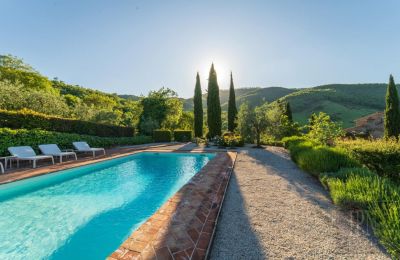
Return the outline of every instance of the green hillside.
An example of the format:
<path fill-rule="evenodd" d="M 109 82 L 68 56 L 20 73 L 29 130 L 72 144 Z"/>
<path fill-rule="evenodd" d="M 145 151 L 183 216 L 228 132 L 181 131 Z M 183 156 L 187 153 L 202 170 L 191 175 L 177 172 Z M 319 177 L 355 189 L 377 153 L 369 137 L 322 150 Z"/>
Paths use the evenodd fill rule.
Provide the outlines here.
<path fill-rule="evenodd" d="M 385 96 L 387 84 L 381 83 L 372 83 L 370 84 L 332 84 L 303 89 L 290 89 L 279 87 L 255 88 L 242 88 L 236 89 L 236 95 L 238 107 L 247 100 L 253 107 L 259 105 L 266 101 L 272 102 L 278 99 L 286 100 L 290 102 L 293 113 L 294 119 L 302 124 L 307 123 L 308 119 L 312 113 L 322 111 L 328 113 L 335 121 L 342 122 L 344 127 L 349 127 L 354 124 L 354 120 L 358 118 L 374 112 L 383 110 L 385 105 Z M 227 110 L 228 90 L 221 90 L 220 95 L 222 110 Z M 187 110 L 193 110 L 193 99 L 186 99 L 183 107 Z M 203 96 L 203 103 L 206 107 L 206 93 Z"/>
<path fill-rule="evenodd" d="M 243 102 L 247 101 L 256 106 L 261 104 L 265 102 L 272 102 L 287 95 L 296 91 L 296 89 L 291 89 L 279 87 L 268 87 L 264 88 L 239 88 L 235 90 L 237 105 L 240 106 Z M 225 90 L 220 90 L 220 99 L 222 110 L 226 111 L 228 106 L 229 91 L 224 89 Z M 184 104 L 184 110 L 193 110 L 193 98 L 188 98 L 190 99 L 185 99 Z M 207 103 L 206 100 L 207 94 L 203 94 L 203 105 L 205 108 Z"/>
<path fill-rule="evenodd" d="M 282 99 L 290 102 L 293 113 L 294 119 L 301 123 L 306 123 L 312 113 L 322 111 L 327 113 L 336 121 L 342 122 L 344 127 L 349 127 L 354 124 L 354 120 L 358 118 L 374 112 L 383 110 L 385 105 L 385 96 L 387 84 L 336 84 L 320 86 L 312 88 L 299 90 L 284 97 Z"/>

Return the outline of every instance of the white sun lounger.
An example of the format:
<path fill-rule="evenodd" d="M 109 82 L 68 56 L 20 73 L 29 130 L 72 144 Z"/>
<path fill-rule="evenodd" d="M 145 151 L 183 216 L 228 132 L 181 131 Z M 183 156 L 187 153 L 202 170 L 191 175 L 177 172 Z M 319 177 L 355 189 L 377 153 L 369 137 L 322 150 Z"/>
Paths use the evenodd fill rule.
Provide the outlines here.
<path fill-rule="evenodd" d="M 63 156 L 74 156 L 75 160 L 77 160 L 77 157 L 75 152 L 69 151 L 61 151 L 57 144 L 43 144 L 38 146 L 41 151 L 44 155 L 50 155 L 54 157 L 60 157 L 60 163 L 62 163 L 62 160 Z"/>
<path fill-rule="evenodd" d="M 80 141 L 82 142 L 73 142 L 73 146 L 75 147 L 76 151 L 81 152 L 90 152 L 94 155 L 92 156 L 95 157 L 95 153 L 99 151 L 102 151 L 105 156 L 105 149 L 103 148 L 92 148 L 86 143 L 88 142 L 84 142 Z"/>
<path fill-rule="evenodd" d="M 35 151 L 29 146 L 19 146 L 17 147 L 9 147 L 8 150 L 12 155 L 16 157 L 17 160 L 25 160 L 32 161 L 33 163 L 33 168 L 36 168 L 36 161 L 38 160 L 47 159 L 51 159 L 53 164 L 54 164 L 54 160 L 53 156 L 49 155 L 36 155 Z"/>

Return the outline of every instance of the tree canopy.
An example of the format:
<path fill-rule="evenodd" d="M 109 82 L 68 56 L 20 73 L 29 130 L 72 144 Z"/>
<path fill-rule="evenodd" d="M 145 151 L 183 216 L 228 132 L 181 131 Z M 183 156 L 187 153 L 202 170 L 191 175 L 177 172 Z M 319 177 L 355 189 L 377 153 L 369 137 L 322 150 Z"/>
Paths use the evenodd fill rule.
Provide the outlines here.
<path fill-rule="evenodd" d="M 219 88 L 217 80 L 217 76 L 216 72 L 214 68 L 214 64 L 212 64 L 209 75 L 207 103 L 207 123 L 209 132 L 207 137 L 212 138 L 216 136 L 221 136 L 221 129 L 222 125 L 221 114 L 221 109 L 219 95 Z"/>

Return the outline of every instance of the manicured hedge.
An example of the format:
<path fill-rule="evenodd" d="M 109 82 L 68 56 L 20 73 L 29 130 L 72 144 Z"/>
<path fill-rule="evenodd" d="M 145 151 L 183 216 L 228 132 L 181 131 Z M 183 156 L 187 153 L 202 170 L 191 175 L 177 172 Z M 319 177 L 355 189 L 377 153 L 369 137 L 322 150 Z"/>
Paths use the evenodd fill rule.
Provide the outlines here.
<path fill-rule="evenodd" d="M 340 168 L 351 167 L 358 167 L 359 163 L 355 160 L 351 158 L 347 152 L 343 149 L 335 147 L 330 147 L 316 144 L 302 137 L 292 137 L 290 138 L 284 138 L 283 141 L 285 143 L 285 147 L 289 149 L 292 158 L 298 165 L 302 169 L 318 177 L 320 173 L 327 172 L 337 172 Z"/>
<path fill-rule="evenodd" d="M 17 111 L 12 111 L 0 110 L 0 127 L 6 127 L 14 129 L 39 129 L 58 132 L 82 134 L 105 137 L 130 137 L 134 136 L 134 128 L 108 125 L 79 120 L 69 119 L 50 116 L 27 110 Z"/>
<path fill-rule="evenodd" d="M 175 130 L 174 133 L 174 140 L 178 142 L 187 142 L 192 140 L 192 131 L 188 130 Z"/>
<path fill-rule="evenodd" d="M 72 148 L 72 142 L 77 141 L 86 141 L 90 145 L 94 147 L 111 147 L 121 145 L 131 145 L 148 143 L 152 142 L 151 137 L 140 136 L 132 137 L 102 137 L 65 133 L 55 132 L 35 129 L 33 130 L 22 129 L 14 130 L 7 128 L 0 128 L 0 155 L 8 155 L 7 148 L 11 146 L 32 146 L 38 153 L 38 144 L 58 144 L 61 149 L 68 149 Z"/>
<path fill-rule="evenodd" d="M 400 144 L 397 140 L 393 139 L 389 140 L 362 140 L 359 139 L 355 140 L 349 140 L 336 142 L 338 146 L 346 150 L 350 155 L 353 158 L 370 169 L 382 176 L 388 177 L 396 181 L 400 181 Z"/>
<path fill-rule="evenodd" d="M 171 142 L 172 138 L 172 134 L 171 131 L 167 130 L 154 130 L 153 132 L 153 136 L 154 142 Z"/>

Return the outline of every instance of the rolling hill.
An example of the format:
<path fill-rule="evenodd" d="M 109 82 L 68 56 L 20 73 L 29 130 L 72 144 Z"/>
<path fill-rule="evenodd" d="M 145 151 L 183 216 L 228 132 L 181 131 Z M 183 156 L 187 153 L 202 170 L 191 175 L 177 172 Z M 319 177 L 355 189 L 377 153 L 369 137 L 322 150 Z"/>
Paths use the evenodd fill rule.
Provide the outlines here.
<path fill-rule="evenodd" d="M 299 89 L 291 89 L 279 87 L 255 88 L 250 88 L 236 89 L 236 97 L 238 106 L 247 100 L 252 106 L 259 105 L 266 101 L 272 102 L 278 99 L 289 101 L 293 112 L 293 119 L 304 125 L 312 113 L 322 111 L 330 115 L 332 119 L 338 122 L 342 122 L 344 127 L 350 127 L 354 125 L 354 120 L 361 117 L 384 109 L 385 105 L 385 96 L 387 84 L 381 83 L 369 83 L 367 84 L 336 84 L 324 85 L 311 88 Z M 227 111 L 228 90 L 220 90 L 220 96 L 222 109 Z M 193 99 L 186 99 L 183 107 L 187 110 L 193 110 Z M 206 105 L 206 95 L 203 95 L 203 104 Z"/>

